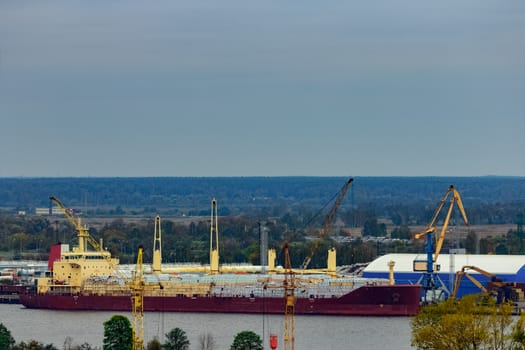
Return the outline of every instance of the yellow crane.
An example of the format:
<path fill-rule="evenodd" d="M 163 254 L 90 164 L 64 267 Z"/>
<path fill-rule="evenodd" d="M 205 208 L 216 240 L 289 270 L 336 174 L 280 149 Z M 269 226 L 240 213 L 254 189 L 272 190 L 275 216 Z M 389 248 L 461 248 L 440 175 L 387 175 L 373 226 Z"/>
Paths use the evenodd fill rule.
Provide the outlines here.
<path fill-rule="evenodd" d="M 81 223 L 81 217 L 75 218 L 73 214 L 73 210 L 66 207 L 60 200 L 53 196 L 50 196 L 49 199 L 58 206 L 65 216 L 68 221 L 74 226 L 78 233 L 77 235 L 79 242 L 79 251 L 83 252 L 87 251 L 87 244 L 89 243 L 96 251 L 103 252 L 103 248 L 102 241 L 98 242 L 92 238 L 88 231 L 88 226 Z"/>
<path fill-rule="evenodd" d="M 433 215 L 433 216 L 430 222 L 424 230 L 420 232 L 415 234 L 414 238 L 418 239 L 422 237 L 432 233 L 436 231 L 436 221 L 442 209 L 450 194 L 452 195 L 449 208 L 440 233 L 436 240 L 436 245 L 435 247 L 433 261 L 436 262 L 440 253 L 444 240 L 453 208 L 455 203 L 457 203 L 465 223 L 468 227 L 469 222 L 459 193 L 453 185 L 450 185 L 447 191 L 441 200 Z"/>
<path fill-rule="evenodd" d="M 292 269 L 290 259 L 288 245 L 286 243 L 284 247 L 285 263 L 284 290 L 285 300 L 285 311 L 284 334 L 284 350 L 294 350 L 295 319 L 294 317 L 295 307 L 295 274 Z"/>
<path fill-rule="evenodd" d="M 456 272 L 453 292 L 451 297 L 455 298 L 459 289 L 460 284 L 463 277 L 466 277 L 484 293 L 487 293 L 487 289 L 476 279 L 468 273 L 468 270 L 473 270 L 486 276 L 492 279 L 496 279 L 497 277 L 482 269 L 474 266 L 469 266 L 467 265 L 462 267 L 462 269 Z"/>
<path fill-rule="evenodd" d="M 140 245 L 138 252 L 136 268 L 133 274 L 132 280 L 127 283 L 130 288 L 132 297 L 132 319 L 133 341 L 133 350 L 144 350 L 144 285 L 145 285 L 143 273 L 143 247 Z"/>
<path fill-rule="evenodd" d="M 414 239 L 419 239 L 426 236 L 427 241 L 426 245 L 427 259 L 424 261 L 414 260 L 414 271 L 423 271 L 424 273 L 421 281 L 425 295 L 425 299 L 428 291 L 434 291 L 438 288 L 435 272 L 435 266 L 441 250 L 448 227 L 452 211 L 455 204 L 459 207 L 463 219 L 467 227 L 469 224 L 465 210 L 459 193 L 453 185 L 450 185 L 445 194 L 440 201 L 429 223 L 424 230 L 414 235 Z M 435 244 L 434 246 L 433 233 L 437 230 L 436 223 L 437 219 L 448 198 L 452 193 L 450 204 L 441 230 L 439 236 L 435 237 Z M 444 287 L 444 283 L 440 284 Z"/>
<path fill-rule="evenodd" d="M 453 292 L 451 296 L 452 298 L 456 298 L 463 276 L 468 279 L 484 293 L 487 293 L 497 297 L 497 303 L 511 299 L 517 295 L 517 289 L 515 283 L 509 282 L 505 282 L 497 276 L 487 271 L 476 266 L 466 265 L 456 272 Z M 492 288 L 487 288 L 473 276 L 469 274 L 469 270 L 475 271 L 480 274 L 486 277 L 491 281 L 489 283 Z"/>
<path fill-rule="evenodd" d="M 284 344 L 284 350 L 294 350 L 295 316 L 295 305 L 296 301 L 295 294 L 295 288 L 300 284 L 296 278 L 296 273 L 291 266 L 288 243 L 284 243 L 283 248 L 285 262 L 283 272 L 283 278 L 274 279 L 270 278 L 261 279 L 261 282 L 264 282 L 264 289 L 270 288 L 283 289 L 284 297 L 285 317 L 283 326 L 284 330 L 283 334 Z M 271 336 L 272 349 L 276 348 L 277 344 L 277 340 L 275 336 Z"/>
<path fill-rule="evenodd" d="M 319 233 L 318 237 L 313 243 L 309 254 L 304 260 L 301 266 L 301 270 L 306 270 L 311 261 L 311 260 L 322 241 L 329 233 L 338 208 L 343 200 L 350 185 L 353 181 L 353 178 L 351 178 L 345 182 L 345 183 L 338 193 L 335 201 L 325 220 L 322 228 Z"/>

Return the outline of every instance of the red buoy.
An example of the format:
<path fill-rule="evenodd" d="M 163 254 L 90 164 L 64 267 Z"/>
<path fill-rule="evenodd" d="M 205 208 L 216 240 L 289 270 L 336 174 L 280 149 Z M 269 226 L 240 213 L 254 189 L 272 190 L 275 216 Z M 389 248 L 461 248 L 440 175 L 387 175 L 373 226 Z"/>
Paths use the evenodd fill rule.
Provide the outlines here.
<path fill-rule="evenodd" d="M 278 339 L 277 335 L 270 335 L 270 346 L 272 350 L 273 350 L 277 349 L 278 343 Z"/>

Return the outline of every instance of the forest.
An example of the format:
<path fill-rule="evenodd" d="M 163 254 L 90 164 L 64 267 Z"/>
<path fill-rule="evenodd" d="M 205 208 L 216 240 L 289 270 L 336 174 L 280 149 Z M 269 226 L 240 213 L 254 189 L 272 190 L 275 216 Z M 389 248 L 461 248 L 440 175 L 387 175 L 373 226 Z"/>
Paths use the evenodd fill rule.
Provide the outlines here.
<path fill-rule="evenodd" d="M 96 239 L 103 238 L 105 246 L 123 262 L 132 262 L 137 248 L 141 243 L 145 248 L 145 261 L 151 258 L 155 215 L 162 216 L 163 256 L 165 262 L 209 262 L 210 200 L 216 198 L 218 203 L 221 263 L 249 262 L 255 264 L 260 263 L 260 234 L 268 234 L 269 248 L 280 248 L 284 242 L 289 242 L 294 266 L 300 265 L 316 239 L 336 196 L 348 178 L 338 177 L 250 177 L 242 178 L 0 178 L 0 257 L 46 259 L 49 246 L 59 241 L 75 245 L 75 228 L 61 215 L 35 215 L 35 207 L 50 207 L 49 195 L 57 196 L 89 226 L 91 235 Z M 523 254 L 523 214 L 525 210 L 525 178 L 516 177 L 436 178 L 378 178 L 355 178 L 339 207 L 329 235 L 323 238 L 311 263 L 311 267 L 325 267 L 327 249 L 336 246 L 339 266 L 372 261 L 378 255 L 393 252 L 423 252 L 424 242 L 411 240 L 415 229 L 425 227 L 448 188 L 452 183 L 459 191 L 471 225 L 496 225 L 509 224 L 511 228 L 502 236 L 480 236 L 473 228 L 463 228 L 460 239 L 446 240 L 444 248 L 465 248 L 469 253 Z M 454 210 L 450 224 L 459 226 L 463 223 L 458 210 Z"/>

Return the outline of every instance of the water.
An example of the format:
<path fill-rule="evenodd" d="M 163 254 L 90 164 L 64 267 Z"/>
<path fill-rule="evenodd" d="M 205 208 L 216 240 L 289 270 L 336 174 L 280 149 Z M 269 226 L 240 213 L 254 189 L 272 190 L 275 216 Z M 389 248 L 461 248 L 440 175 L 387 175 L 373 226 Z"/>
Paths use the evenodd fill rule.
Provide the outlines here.
<path fill-rule="evenodd" d="M 295 316 L 295 349 L 323 349 L 336 350 L 367 349 L 412 350 L 410 344 L 410 317 L 381 317 Z M 245 330 L 252 330 L 264 338 L 265 349 L 269 349 L 269 333 L 278 334 L 279 340 L 278 349 L 282 349 L 282 333 L 284 316 L 274 315 L 256 315 L 185 313 L 152 313 L 145 313 L 144 323 L 145 333 L 145 344 L 156 336 L 161 342 L 165 341 L 164 335 L 174 328 L 179 327 L 185 331 L 191 344 L 190 350 L 199 350 L 199 336 L 207 333 L 212 335 L 215 342 L 214 350 L 228 350 L 236 334 Z M 62 349 L 64 341 L 69 335 L 73 340 L 73 344 L 89 343 L 93 346 L 101 347 L 103 340 L 103 323 L 117 313 L 110 312 L 31 310 L 19 305 L 0 304 L 0 320 L 9 330 L 17 342 L 34 339 L 46 344 L 53 343 L 57 348 Z M 131 313 L 119 313 L 131 319 Z"/>

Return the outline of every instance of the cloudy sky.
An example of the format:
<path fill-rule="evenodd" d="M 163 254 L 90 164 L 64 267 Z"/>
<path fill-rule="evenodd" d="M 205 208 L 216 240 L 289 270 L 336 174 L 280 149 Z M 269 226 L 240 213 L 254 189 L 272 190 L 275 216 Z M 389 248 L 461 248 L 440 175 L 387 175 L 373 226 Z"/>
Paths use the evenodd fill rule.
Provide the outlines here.
<path fill-rule="evenodd" d="M 525 0 L 476 0 L 278 1 L 232 0 L 210 1 L 155 0 L 34 1 L 4 0 L 0 1 L 0 177 L 23 176 L 348 176 L 448 176 L 508 175 L 525 176 Z"/>

